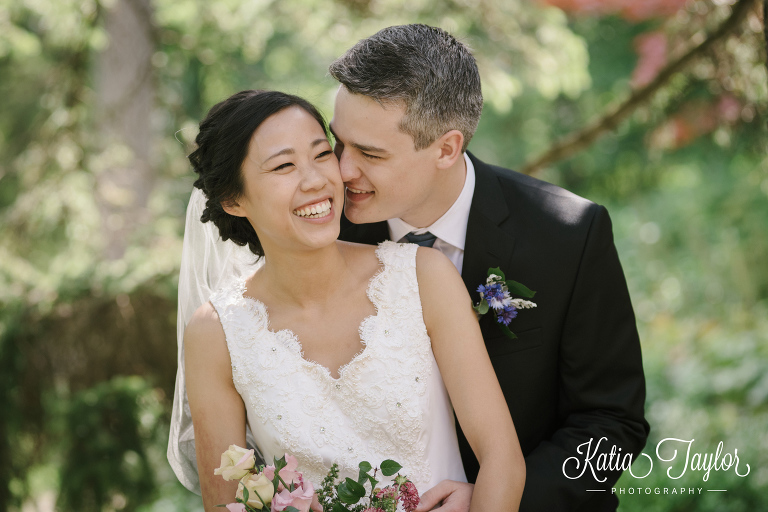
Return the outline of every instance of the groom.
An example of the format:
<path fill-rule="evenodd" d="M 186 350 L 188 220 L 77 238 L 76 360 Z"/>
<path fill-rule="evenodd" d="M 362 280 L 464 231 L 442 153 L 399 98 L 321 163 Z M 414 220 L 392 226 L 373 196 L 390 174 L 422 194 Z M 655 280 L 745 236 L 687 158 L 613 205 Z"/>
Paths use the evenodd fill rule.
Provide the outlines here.
<path fill-rule="evenodd" d="M 392 26 L 358 43 L 330 65 L 330 74 L 340 83 L 331 124 L 343 177 L 347 190 L 341 239 L 372 244 L 388 239 L 417 241 L 442 251 L 456 265 L 472 297 L 478 299 L 477 287 L 485 282 L 488 268 L 499 266 L 506 276 L 536 290 L 537 308 L 521 311 L 509 326 L 519 338 L 505 338 L 489 312 L 480 322 L 486 346 L 512 415 L 526 461 L 527 480 L 520 510 L 537 511 L 583 510 L 588 511 L 616 510 L 618 502 L 610 490 L 621 473 L 599 465 L 600 454 L 639 454 L 650 429 L 644 418 L 645 383 L 635 318 L 613 239 L 610 219 L 604 208 L 550 184 L 481 161 L 465 150 L 478 124 L 482 108 L 481 84 L 475 60 L 467 48 L 443 30 L 422 25 Z M 460 430 L 459 442 L 468 480 L 474 482 L 480 465 Z M 441 497 L 461 501 L 462 485 L 440 489 Z"/>

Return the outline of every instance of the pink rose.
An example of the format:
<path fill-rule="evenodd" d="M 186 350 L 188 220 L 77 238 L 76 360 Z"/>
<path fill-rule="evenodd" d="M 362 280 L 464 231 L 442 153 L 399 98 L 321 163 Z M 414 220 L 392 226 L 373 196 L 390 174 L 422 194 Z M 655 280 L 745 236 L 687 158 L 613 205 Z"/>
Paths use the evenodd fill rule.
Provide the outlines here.
<path fill-rule="evenodd" d="M 226 507 L 227 508 L 229 512 L 246 512 L 245 504 L 241 503 L 230 503 L 232 504 L 227 504 Z"/>
<path fill-rule="evenodd" d="M 279 475 L 286 484 L 290 485 L 292 482 L 298 485 L 302 482 L 302 477 L 301 473 L 297 471 L 298 463 L 296 457 L 285 453 L 286 466 L 280 470 Z M 264 468 L 263 473 L 269 480 L 273 480 L 275 468 L 272 464 Z M 281 491 L 285 488 L 281 481 L 278 485 L 278 492 Z"/>
<path fill-rule="evenodd" d="M 302 478 L 300 484 L 296 485 L 293 492 L 289 492 L 285 487 L 277 494 L 273 498 L 271 505 L 271 512 L 280 512 L 284 510 L 289 506 L 293 506 L 301 512 L 308 512 L 310 509 L 315 510 L 322 510 L 315 494 L 313 486 L 311 482 L 304 482 Z"/>

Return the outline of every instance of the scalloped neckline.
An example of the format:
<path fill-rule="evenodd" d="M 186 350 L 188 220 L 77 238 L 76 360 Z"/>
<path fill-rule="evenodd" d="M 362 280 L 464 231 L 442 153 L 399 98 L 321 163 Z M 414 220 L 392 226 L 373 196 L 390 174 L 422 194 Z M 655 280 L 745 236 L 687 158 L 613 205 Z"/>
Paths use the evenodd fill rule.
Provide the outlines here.
<path fill-rule="evenodd" d="M 265 330 L 273 337 L 280 339 L 288 338 L 289 342 L 282 345 L 298 357 L 306 367 L 319 369 L 326 378 L 335 383 L 342 382 L 347 369 L 355 363 L 361 360 L 364 355 L 368 353 L 369 341 L 364 334 L 366 332 L 365 327 L 368 322 L 378 319 L 380 312 L 379 304 L 373 292 L 375 287 L 382 279 L 387 266 L 382 259 L 377 248 L 375 252 L 380 265 L 369 279 L 366 289 L 366 296 L 374 308 L 374 313 L 366 316 L 362 319 L 358 326 L 359 339 L 363 347 L 347 362 L 337 369 L 338 377 L 334 377 L 329 368 L 311 359 L 305 358 L 302 344 L 297 334 L 291 328 L 285 328 L 275 331 L 270 326 L 269 313 L 266 304 L 256 298 L 245 295 L 247 276 L 238 280 L 237 296 L 261 310 L 266 321 Z"/>

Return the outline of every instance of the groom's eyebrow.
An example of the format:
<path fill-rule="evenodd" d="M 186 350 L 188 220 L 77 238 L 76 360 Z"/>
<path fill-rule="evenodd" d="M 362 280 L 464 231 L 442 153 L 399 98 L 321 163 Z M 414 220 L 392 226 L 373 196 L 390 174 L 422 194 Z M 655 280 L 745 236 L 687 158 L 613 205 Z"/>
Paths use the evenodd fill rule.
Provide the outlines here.
<path fill-rule="evenodd" d="M 345 143 L 341 142 L 344 144 L 359 150 L 360 151 L 370 153 L 388 153 L 388 151 L 384 149 L 373 146 L 364 145 L 354 142 Z M 340 142 L 338 137 L 331 126 L 329 124 L 329 129 L 335 140 Z"/>

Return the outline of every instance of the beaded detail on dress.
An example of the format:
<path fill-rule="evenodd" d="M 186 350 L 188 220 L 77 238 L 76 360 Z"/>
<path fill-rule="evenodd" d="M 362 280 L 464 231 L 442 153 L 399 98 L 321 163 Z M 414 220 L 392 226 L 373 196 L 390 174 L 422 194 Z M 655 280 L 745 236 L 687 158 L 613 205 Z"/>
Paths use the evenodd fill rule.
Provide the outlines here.
<path fill-rule="evenodd" d="M 256 442 L 268 462 L 286 452 L 296 456 L 301 470 L 310 481 L 318 484 L 334 462 L 339 464 L 342 476 L 356 477 L 360 460 L 367 460 L 375 465 L 390 457 L 403 464 L 404 470 L 422 491 L 432 479 L 433 469 L 427 451 L 434 420 L 428 413 L 442 399 L 452 415 L 432 352 L 430 339 L 424 324 L 416 274 L 416 245 L 384 242 L 376 250 L 381 266 L 368 285 L 367 295 L 377 312 L 362 321 L 358 329 L 363 349 L 341 368 L 337 379 L 322 365 L 305 359 L 297 336 L 290 330 L 271 331 L 266 306 L 259 301 L 244 296 L 245 278 L 210 297 L 223 326 L 231 358 L 234 384 L 244 401 Z"/>

